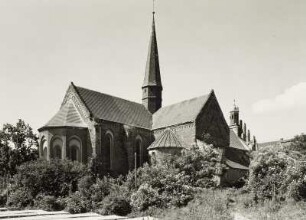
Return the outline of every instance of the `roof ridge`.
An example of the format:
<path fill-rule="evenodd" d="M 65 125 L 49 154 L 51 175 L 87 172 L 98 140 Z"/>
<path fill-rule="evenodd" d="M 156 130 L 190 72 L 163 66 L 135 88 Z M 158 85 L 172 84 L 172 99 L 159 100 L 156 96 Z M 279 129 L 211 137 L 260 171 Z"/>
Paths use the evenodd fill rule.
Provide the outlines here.
<path fill-rule="evenodd" d="M 160 109 L 173 106 L 178 104 L 192 100 L 193 100 L 206 97 L 210 95 L 212 93 L 209 93 L 201 96 L 193 97 L 195 98 L 186 99 L 182 101 L 171 104 L 163 107 Z"/>
<path fill-rule="evenodd" d="M 132 103 L 137 104 L 144 107 L 145 108 L 142 104 L 134 101 L 129 100 L 116 96 L 104 93 L 94 90 L 86 88 L 79 86 L 74 85 L 77 89 L 80 88 L 80 89 L 84 89 L 89 91 L 98 93 L 104 95 L 112 97 L 123 100 L 124 101 L 126 101 Z"/>

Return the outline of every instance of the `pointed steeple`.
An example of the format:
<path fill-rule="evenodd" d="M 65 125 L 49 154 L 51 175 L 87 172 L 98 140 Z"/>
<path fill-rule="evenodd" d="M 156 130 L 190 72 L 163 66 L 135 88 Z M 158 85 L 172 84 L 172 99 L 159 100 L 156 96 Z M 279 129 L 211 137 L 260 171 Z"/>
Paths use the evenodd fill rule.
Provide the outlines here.
<path fill-rule="evenodd" d="M 162 86 L 160 72 L 157 41 L 156 39 L 155 20 L 155 12 L 153 11 L 152 31 L 151 34 L 148 53 L 144 80 L 142 88 L 143 92 L 143 98 L 142 96 L 143 104 L 151 113 L 157 112 L 156 111 L 161 107 L 162 103 Z"/>
<path fill-rule="evenodd" d="M 152 30 L 150 40 L 148 53 L 146 67 L 145 72 L 145 76 L 143 84 L 143 87 L 148 86 L 158 86 L 162 87 L 160 73 L 159 61 L 158 50 L 156 35 L 155 24 L 155 15 L 154 17 L 155 12 L 153 12 Z"/>

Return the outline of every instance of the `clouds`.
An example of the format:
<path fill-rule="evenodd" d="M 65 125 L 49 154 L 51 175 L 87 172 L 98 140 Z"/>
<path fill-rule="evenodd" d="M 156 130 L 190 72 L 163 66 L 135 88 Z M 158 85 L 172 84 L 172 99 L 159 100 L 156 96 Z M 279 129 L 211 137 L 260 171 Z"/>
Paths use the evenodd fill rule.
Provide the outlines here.
<path fill-rule="evenodd" d="M 252 105 L 252 107 L 253 113 L 258 114 L 271 113 L 284 110 L 293 109 L 298 107 L 305 106 L 306 108 L 306 82 L 301 82 L 287 89 L 281 94 L 280 94 L 273 98 L 269 99 L 265 99 L 258 101 Z"/>

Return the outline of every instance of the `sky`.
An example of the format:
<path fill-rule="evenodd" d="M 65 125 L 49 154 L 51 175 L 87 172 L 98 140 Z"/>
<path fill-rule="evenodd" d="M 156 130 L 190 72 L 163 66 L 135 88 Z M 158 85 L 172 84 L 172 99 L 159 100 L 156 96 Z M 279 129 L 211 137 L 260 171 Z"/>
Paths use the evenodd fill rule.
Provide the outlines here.
<path fill-rule="evenodd" d="M 206 94 L 213 88 L 227 121 L 235 99 L 240 109 L 240 117 L 260 142 L 289 138 L 306 131 L 306 0 L 156 0 L 156 26 L 163 91 L 163 106 Z M 71 81 L 77 85 L 141 103 L 141 88 L 143 80 L 152 20 L 152 0 L 0 0 L 0 123 L 14 123 L 20 118 L 30 124 L 35 130 L 44 125 L 58 110 Z"/>

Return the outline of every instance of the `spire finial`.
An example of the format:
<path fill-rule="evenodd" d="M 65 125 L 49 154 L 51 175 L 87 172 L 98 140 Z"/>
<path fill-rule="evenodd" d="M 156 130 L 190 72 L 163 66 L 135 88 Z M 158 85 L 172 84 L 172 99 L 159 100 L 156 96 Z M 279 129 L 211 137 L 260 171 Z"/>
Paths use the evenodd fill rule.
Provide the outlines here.
<path fill-rule="evenodd" d="M 235 111 L 239 111 L 239 109 L 237 105 L 236 104 L 236 100 L 234 98 L 233 103 L 233 110 Z"/>
<path fill-rule="evenodd" d="M 155 11 L 155 0 L 153 0 L 153 13 L 152 11 L 153 15 L 154 17 Z"/>

